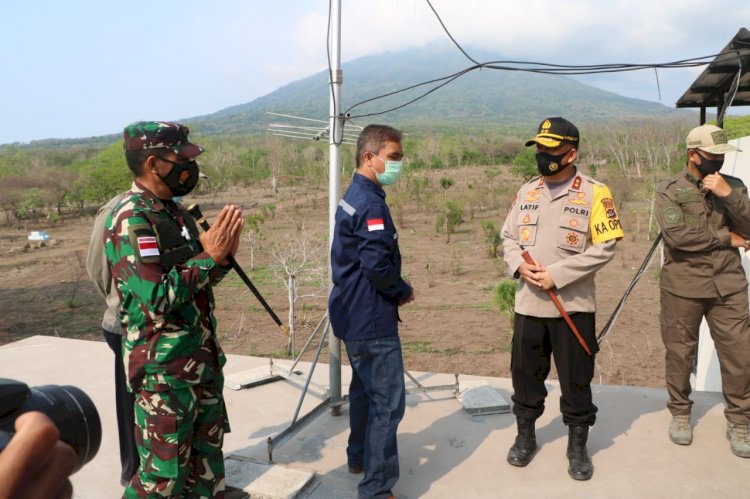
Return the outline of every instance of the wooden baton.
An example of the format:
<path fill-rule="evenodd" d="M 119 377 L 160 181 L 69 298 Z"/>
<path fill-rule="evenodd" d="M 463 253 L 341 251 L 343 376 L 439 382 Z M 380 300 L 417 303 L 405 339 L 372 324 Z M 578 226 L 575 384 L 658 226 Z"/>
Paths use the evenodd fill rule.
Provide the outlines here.
<path fill-rule="evenodd" d="M 589 347 L 563 306 L 556 294 L 552 289 L 548 289 L 547 292 L 550 298 L 570 328 L 581 346 L 590 357 L 593 355 Z M 537 265 L 533 258 L 528 251 L 523 251 L 521 255 L 526 263 L 530 265 Z"/>

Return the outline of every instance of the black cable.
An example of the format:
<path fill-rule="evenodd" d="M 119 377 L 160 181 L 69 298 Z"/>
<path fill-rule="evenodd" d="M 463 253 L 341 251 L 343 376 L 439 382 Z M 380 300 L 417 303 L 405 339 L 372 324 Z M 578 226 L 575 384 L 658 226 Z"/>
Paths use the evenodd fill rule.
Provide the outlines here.
<path fill-rule="evenodd" d="M 333 0 L 329 0 L 329 8 L 327 28 L 327 38 L 326 42 L 330 92 L 334 110 L 337 108 L 336 103 L 336 97 L 334 87 L 334 83 L 330 49 L 331 41 L 332 6 Z M 343 132 L 341 141 L 337 142 L 336 139 L 336 125 L 338 120 L 338 116 L 333 116 L 332 123 L 329 124 L 330 128 L 329 133 L 331 134 L 331 138 L 334 145 L 339 146 L 343 143 Z"/>
<path fill-rule="evenodd" d="M 670 62 L 650 64 L 636 63 L 620 63 L 585 65 L 569 65 L 528 61 L 492 61 L 481 63 L 470 56 L 450 33 L 430 0 L 426 0 L 428 5 L 438 20 L 445 33 L 466 58 L 472 61 L 474 65 L 446 76 L 429 80 L 367 99 L 356 103 L 349 107 L 344 113 L 344 119 L 360 118 L 379 115 L 403 108 L 425 97 L 467 73 L 482 68 L 507 71 L 515 71 L 562 76 L 567 76 L 612 73 L 650 69 L 654 69 L 656 75 L 658 92 L 661 101 L 661 92 L 657 69 L 688 68 L 705 66 L 722 53 L 679 60 Z M 438 82 L 443 82 L 420 95 L 404 103 L 386 110 L 354 116 L 350 114 L 352 110 L 364 104 L 395 95 L 418 87 Z M 723 59 L 722 63 L 737 60 L 741 68 L 741 58 L 750 53 L 747 49 L 737 49 L 736 56 Z M 331 13 L 331 4 L 329 0 L 329 23 L 328 28 L 330 33 Z M 329 74 L 332 74 L 329 49 Z M 750 46 L 750 43 L 740 41 L 739 44 Z"/>
<path fill-rule="evenodd" d="M 378 115 L 402 108 L 423 98 L 450 82 L 471 71 L 482 68 L 510 71 L 516 71 L 545 74 L 560 75 L 580 75 L 610 73 L 632 71 L 647 69 L 663 69 L 696 67 L 705 65 L 720 54 L 711 55 L 680 60 L 665 63 L 647 64 L 621 64 L 581 65 L 566 65 L 525 61 L 493 61 L 474 65 L 447 76 L 430 80 L 361 101 L 349 107 L 345 114 L 348 118 L 352 117 L 357 118 Z M 383 111 L 354 116 L 349 116 L 350 112 L 355 108 L 365 103 L 370 102 L 394 95 L 423 85 L 444 80 L 448 81 L 403 104 Z M 736 57 L 728 58 L 722 62 L 741 59 L 742 55 L 738 52 Z M 508 64 L 525 65 L 521 67 L 508 66 Z"/>
<path fill-rule="evenodd" d="M 736 78 L 733 84 L 730 88 L 728 94 L 731 94 L 731 96 L 725 103 L 720 112 L 717 116 L 717 123 L 722 122 L 724 117 L 727 110 L 731 105 L 734 99 L 739 88 L 741 78 L 742 74 L 742 59 L 740 58 L 737 60 L 738 64 L 738 70 Z"/>
<path fill-rule="evenodd" d="M 372 101 L 384 98 L 422 86 L 429 84 L 449 79 L 455 79 L 454 77 L 460 76 L 476 68 L 478 66 L 471 66 L 471 67 L 444 77 L 437 78 L 419 83 L 394 91 L 361 101 L 349 107 L 344 114 L 349 119 L 363 117 L 361 116 L 350 116 L 349 113 L 355 108 Z"/>
<path fill-rule="evenodd" d="M 423 98 L 467 73 L 474 69 L 474 67 L 455 74 L 446 81 L 440 84 L 421 95 L 407 102 L 392 108 L 383 111 L 353 116 L 348 117 L 350 118 L 359 118 L 380 115 L 397 110 L 413 103 Z M 392 92 L 391 94 L 401 92 L 402 90 L 396 92 Z M 374 100 L 373 98 L 368 100 Z"/>
<path fill-rule="evenodd" d="M 426 0 L 428 5 L 434 14 L 449 38 L 464 55 L 468 59 L 475 64 L 479 65 L 480 63 L 469 55 L 454 38 L 449 31 L 434 7 L 430 1 L 431 0 Z"/>
<path fill-rule="evenodd" d="M 658 69 L 654 67 L 654 71 L 656 80 L 659 102 L 662 102 L 662 99 L 660 85 L 658 73 Z"/>

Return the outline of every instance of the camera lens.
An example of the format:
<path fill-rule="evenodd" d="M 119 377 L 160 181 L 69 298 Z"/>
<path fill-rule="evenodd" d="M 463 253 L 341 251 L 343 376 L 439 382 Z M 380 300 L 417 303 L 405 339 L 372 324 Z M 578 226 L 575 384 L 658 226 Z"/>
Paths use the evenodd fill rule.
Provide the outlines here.
<path fill-rule="evenodd" d="M 68 444 L 75 450 L 78 460 L 77 469 L 93 459 L 98 451 L 101 442 L 102 430 L 98 413 L 91 399 L 81 390 L 72 386 L 46 385 L 30 388 L 30 395 L 23 405 L 21 412 L 40 411 L 47 415 L 55 424 L 60 432 L 60 439 Z"/>

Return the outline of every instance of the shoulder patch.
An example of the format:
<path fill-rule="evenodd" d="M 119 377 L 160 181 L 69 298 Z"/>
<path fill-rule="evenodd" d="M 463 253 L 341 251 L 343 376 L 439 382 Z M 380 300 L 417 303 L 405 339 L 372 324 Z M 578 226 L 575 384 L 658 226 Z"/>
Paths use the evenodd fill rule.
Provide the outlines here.
<path fill-rule="evenodd" d="M 128 234 L 129 240 L 137 259 L 145 263 L 158 263 L 160 260 L 160 254 L 158 240 L 154 231 L 150 224 L 136 224 L 128 226 Z"/>
<path fill-rule="evenodd" d="M 367 221 L 368 231 L 373 232 L 371 231 L 376 231 L 385 230 L 384 221 L 382 218 L 374 218 L 372 219 L 367 219 Z"/>
<path fill-rule="evenodd" d="M 681 217 L 681 213 L 680 209 L 674 206 L 669 206 L 663 210 L 664 221 L 666 225 L 673 226 L 679 224 Z"/>

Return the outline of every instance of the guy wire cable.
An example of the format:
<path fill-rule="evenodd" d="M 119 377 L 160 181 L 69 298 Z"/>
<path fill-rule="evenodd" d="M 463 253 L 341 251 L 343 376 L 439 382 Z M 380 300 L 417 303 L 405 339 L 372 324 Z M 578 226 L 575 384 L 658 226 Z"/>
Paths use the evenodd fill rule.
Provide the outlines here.
<path fill-rule="evenodd" d="M 650 265 L 655 255 L 655 252 L 659 245 L 663 237 L 661 231 L 656 237 L 652 245 L 652 246 L 634 277 L 626 289 L 622 297 L 617 304 L 610 317 L 596 338 L 598 344 L 600 344 L 604 338 L 610 331 L 621 311 L 625 301 L 634 288 L 637 283 L 644 274 Z"/>
<path fill-rule="evenodd" d="M 732 94 L 731 98 L 726 101 L 721 111 L 717 116 L 717 122 L 723 118 L 727 110 L 731 105 L 734 99 L 739 88 L 742 74 L 742 58 L 737 58 L 738 66 L 738 70 L 736 78 L 732 86 L 735 90 L 730 89 L 729 93 Z"/>

